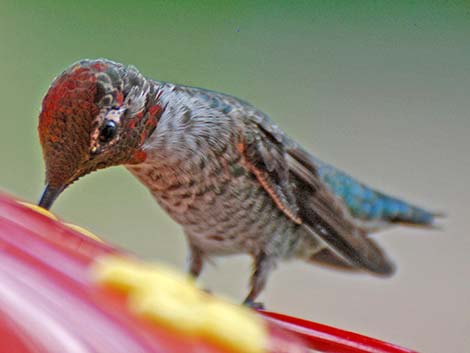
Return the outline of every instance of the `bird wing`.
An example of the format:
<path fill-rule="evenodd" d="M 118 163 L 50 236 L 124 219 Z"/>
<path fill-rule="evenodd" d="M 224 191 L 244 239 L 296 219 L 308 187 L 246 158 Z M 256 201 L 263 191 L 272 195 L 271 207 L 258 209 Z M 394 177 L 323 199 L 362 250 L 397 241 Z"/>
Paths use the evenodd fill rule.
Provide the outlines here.
<path fill-rule="evenodd" d="M 299 209 L 294 192 L 294 186 L 291 182 L 289 175 L 289 167 L 286 163 L 287 154 L 283 145 L 278 142 L 273 135 L 263 129 L 258 125 L 251 122 L 246 122 L 241 141 L 238 146 L 243 158 L 243 165 L 251 172 L 255 175 L 259 182 L 271 197 L 279 209 L 283 211 L 285 215 L 297 224 L 301 224 L 302 222 L 299 216 Z"/>
<path fill-rule="evenodd" d="M 393 266 L 382 251 L 353 221 L 350 214 L 336 196 L 329 191 L 318 175 L 313 157 L 290 139 L 275 125 L 266 116 L 256 115 L 246 121 L 242 140 L 238 147 L 243 156 L 244 164 L 255 176 L 279 208 L 294 222 L 303 226 L 314 236 L 320 237 L 332 251 L 352 265 L 368 270 L 375 273 L 384 275 L 393 273 Z"/>

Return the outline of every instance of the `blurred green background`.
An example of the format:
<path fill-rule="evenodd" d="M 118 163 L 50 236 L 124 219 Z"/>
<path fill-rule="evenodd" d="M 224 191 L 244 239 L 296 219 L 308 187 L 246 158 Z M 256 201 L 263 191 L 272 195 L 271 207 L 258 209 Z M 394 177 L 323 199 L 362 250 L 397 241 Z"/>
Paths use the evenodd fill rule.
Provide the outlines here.
<path fill-rule="evenodd" d="M 442 210 L 449 214 L 442 231 L 396 228 L 377 236 L 400 267 L 397 275 L 386 281 L 366 275 L 343 274 L 295 262 L 281 265 L 272 277 L 263 298 L 270 309 L 296 315 L 374 336 L 427 352 L 464 352 L 470 345 L 470 281 L 470 238 L 468 234 L 470 99 L 470 3 L 450 1 L 232 1 L 22 1 L 0 0 L 0 99 L 1 109 L 0 148 L 0 188 L 32 202 L 38 200 L 43 184 L 43 167 L 36 129 L 41 100 L 54 76 L 77 59 L 103 57 L 137 66 L 144 75 L 158 79 L 199 86 L 230 93 L 250 101 L 266 112 L 292 136 L 318 156 L 344 169 L 368 183 L 432 209 Z M 88 228 L 111 242 L 127 248 L 145 257 L 184 267 L 186 247 L 182 232 L 159 208 L 144 188 L 123 168 L 113 168 L 92 174 L 73 185 L 56 203 L 54 211 L 67 220 Z M 245 293 L 250 270 L 248 258 L 239 256 L 217 260 L 217 267 L 209 266 L 202 279 L 207 287 L 240 300 Z"/>

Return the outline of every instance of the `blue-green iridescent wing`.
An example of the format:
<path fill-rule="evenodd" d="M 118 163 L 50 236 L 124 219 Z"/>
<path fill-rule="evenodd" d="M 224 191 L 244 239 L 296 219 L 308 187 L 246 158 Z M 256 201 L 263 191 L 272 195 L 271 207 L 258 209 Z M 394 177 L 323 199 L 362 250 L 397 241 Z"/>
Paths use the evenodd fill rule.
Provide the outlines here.
<path fill-rule="evenodd" d="M 421 225 L 431 225 L 435 219 L 435 214 L 397 198 L 389 196 L 364 185 L 347 174 L 321 161 L 315 159 L 318 176 L 337 197 L 342 200 L 353 217 L 360 221 L 364 221 L 365 224 L 395 223 L 397 222 Z"/>

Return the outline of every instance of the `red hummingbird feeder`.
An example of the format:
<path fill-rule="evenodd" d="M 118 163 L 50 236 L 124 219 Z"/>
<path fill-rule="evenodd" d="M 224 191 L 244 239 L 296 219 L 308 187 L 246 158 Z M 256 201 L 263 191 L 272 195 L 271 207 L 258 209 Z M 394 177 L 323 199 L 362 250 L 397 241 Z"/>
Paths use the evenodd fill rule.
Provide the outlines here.
<path fill-rule="evenodd" d="M 343 330 L 268 311 L 257 312 L 219 299 L 200 290 L 184 275 L 157 265 L 148 264 L 123 251 L 102 242 L 81 228 L 64 223 L 48 212 L 18 201 L 0 193 L 0 345 L 2 352 L 33 353 L 71 352 L 76 353 L 108 352 L 119 353 L 177 353 L 188 352 L 209 353 L 228 352 L 266 353 L 313 352 L 346 353 L 417 353 L 411 350 Z"/>

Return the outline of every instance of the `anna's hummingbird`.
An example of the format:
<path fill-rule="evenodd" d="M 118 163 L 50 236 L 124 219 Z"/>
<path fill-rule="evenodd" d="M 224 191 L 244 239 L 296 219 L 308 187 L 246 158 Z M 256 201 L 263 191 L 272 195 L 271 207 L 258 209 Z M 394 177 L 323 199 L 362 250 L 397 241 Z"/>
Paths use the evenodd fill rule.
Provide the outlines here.
<path fill-rule="evenodd" d="M 279 259 L 296 258 L 345 270 L 363 270 L 380 275 L 391 275 L 394 266 L 374 241 L 367 237 L 368 233 L 396 223 L 431 225 L 436 215 L 370 188 L 331 166 L 315 158 L 291 139 L 272 122 L 268 116 L 250 104 L 232 96 L 203 89 L 152 80 L 141 75 L 136 68 L 103 59 L 81 61 L 71 66 L 55 79 L 43 100 L 38 129 L 46 166 L 46 188 L 38 205 L 48 209 L 62 191 L 79 178 L 95 170 L 122 164 L 147 187 L 157 201 L 184 230 L 189 243 L 190 253 L 189 272 L 197 278 L 203 267 L 204 261 L 208 256 L 241 253 L 250 254 L 254 260 L 251 289 L 244 302 L 252 304 L 265 285 L 269 273 Z"/>

